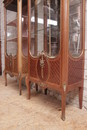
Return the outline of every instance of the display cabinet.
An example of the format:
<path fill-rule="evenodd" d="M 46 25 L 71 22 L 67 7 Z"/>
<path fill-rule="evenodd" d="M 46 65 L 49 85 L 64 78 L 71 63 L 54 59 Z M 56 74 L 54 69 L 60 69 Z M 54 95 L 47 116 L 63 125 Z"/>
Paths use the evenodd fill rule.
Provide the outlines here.
<path fill-rule="evenodd" d="M 5 12 L 5 44 L 5 68 L 4 72 L 5 76 L 5 85 L 7 85 L 7 75 L 8 73 L 11 77 L 16 76 L 18 78 L 19 82 L 19 87 L 20 93 L 21 95 L 21 81 L 23 77 L 25 77 L 28 71 L 28 11 L 27 0 L 4 0 Z"/>
<path fill-rule="evenodd" d="M 29 19 L 29 36 L 28 57 L 28 75 L 26 79 L 26 82 L 28 90 L 28 98 L 30 98 L 30 82 L 33 82 L 47 90 L 48 89 L 54 89 L 60 92 L 61 96 L 61 97 L 62 119 L 65 120 L 65 113 L 66 99 L 67 93 L 77 88 L 79 89 L 79 105 L 81 109 L 82 107 L 83 87 L 83 82 L 84 72 L 83 74 L 84 66 L 84 44 L 85 30 L 84 32 L 85 26 L 85 0 L 30 0 L 28 1 L 28 5 L 29 13 L 28 11 Z"/>

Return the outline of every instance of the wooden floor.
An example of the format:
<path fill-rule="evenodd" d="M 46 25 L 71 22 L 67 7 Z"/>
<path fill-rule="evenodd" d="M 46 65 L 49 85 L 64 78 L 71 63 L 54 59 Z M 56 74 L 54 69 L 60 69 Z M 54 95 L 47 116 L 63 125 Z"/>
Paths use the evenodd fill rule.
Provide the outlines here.
<path fill-rule="evenodd" d="M 38 94 L 34 89 L 32 90 L 31 99 L 29 100 L 27 100 L 27 91 L 26 87 L 23 87 L 22 95 L 20 97 L 19 94 L 18 85 L 15 79 L 14 80 L 10 78 L 9 78 L 7 87 L 4 86 L 4 78 L 2 77 L 0 77 L 0 130 L 87 130 L 87 110 L 83 109 L 81 110 L 76 106 L 69 104 L 66 107 L 66 121 L 62 121 L 60 117 L 61 117 L 61 111 L 59 111 L 61 106 L 59 101 L 54 97 L 48 95 L 46 96 L 40 92 Z"/>

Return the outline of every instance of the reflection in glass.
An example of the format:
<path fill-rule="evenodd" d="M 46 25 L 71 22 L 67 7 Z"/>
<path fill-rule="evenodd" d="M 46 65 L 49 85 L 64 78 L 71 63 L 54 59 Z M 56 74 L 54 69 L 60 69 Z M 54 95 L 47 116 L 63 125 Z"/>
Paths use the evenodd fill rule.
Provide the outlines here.
<path fill-rule="evenodd" d="M 22 51 L 24 55 L 24 56 L 28 56 L 28 15 L 27 4 L 27 0 L 23 1 L 22 2 L 22 6 L 23 4 L 22 11 Z"/>
<path fill-rule="evenodd" d="M 34 1 L 35 0 L 31 1 L 31 46 L 30 44 L 31 53 L 33 56 L 37 56 L 43 51 L 48 55 L 51 57 L 52 56 L 56 56 L 58 54 L 60 46 L 60 0 L 36 0 Z"/>
<path fill-rule="evenodd" d="M 7 11 L 7 40 L 6 49 L 7 55 L 10 55 L 15 56 L 17 53 L 17 12 L 12 11 L 8 10 Z"/>
<path fill-rule="evenodd" d="M 69 15 L 69 49 L 72 56 L 77 57 L 81 54 L 82 50 L 82 37 L 81 39 L 82 31 L 82 21 L 81 17 L 82 11 L 82 3 L 80 2 L 83 2 L 79 0 L 73 1 L 75 0 L 70 0 L 70 4 L 69 8 L 70 6 L 69 10 L 70 14 Z"/>

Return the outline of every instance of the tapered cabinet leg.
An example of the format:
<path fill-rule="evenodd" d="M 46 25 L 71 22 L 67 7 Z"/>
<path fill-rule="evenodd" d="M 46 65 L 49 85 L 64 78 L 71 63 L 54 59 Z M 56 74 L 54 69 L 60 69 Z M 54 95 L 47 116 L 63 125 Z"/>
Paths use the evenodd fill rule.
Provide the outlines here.
<path fill-rule="evenodd" d="M 83 87 L 80 87 L 79 90 L 79 108 L 82 109 L 82 105 L 83 97 Z"/>
<path fill-rule="evenodd" d="M 47 95 L 47 89 L 48 91 L 47 87 L 44 91 L 45 95 Z"/>
<path fill-rule="evenodd" d="M 7 86 L 7 73 L 4 73 L 5 79 L 5 86 Z"/>
<path fill-rule="evenodd" d="M 38 84 L 35 84 L 36 90 L 37 93 L 38 91 Z"/>
<path fill-rule="evenodd" d="M 19 82 L 19 95 L 22 95 L 22 91 L 21 82 L 22 79 L 20 77 Z"/>
<path fill-rule="evenodd" d="M 28 92 L 28 99 L 30 99 L 30 84 L 29 79 L 26 75 L 26 79 L 25 80 Z"/>
<path fill-rule="evenodd" d="M 65 120 L 65 113 L 66 101 L 66 94 L 64 92 L 62 95 L 62 100 L 61 98 L 62 102 L 62 105 L 61 103 L 62 109 L 62 113 L 61 118 L 64 122 Z"/>

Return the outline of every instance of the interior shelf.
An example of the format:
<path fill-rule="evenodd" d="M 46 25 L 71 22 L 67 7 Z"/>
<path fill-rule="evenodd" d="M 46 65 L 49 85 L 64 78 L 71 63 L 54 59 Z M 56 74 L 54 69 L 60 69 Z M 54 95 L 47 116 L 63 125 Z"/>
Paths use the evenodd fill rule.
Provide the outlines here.
<path fill-rule="evenodd" d="M 70 3 L 70 7 L 74 7 L 79 5 L 83 3 L 81 1 L 79 2 L 78 0 L 74 0 Z"/>
<path fill-rule="evenodd" d="M 23 18 L 28 18 L 28 16 L 26 15 L 22 15 Z"/>
<path fill-rule="evenodd" d="M 8 23 L 7 22 L 7 26 L 13 26 L 17 27 L 17 18 L 13 20 Z M 29 16 L 26 16 L 22 15 L 22 18 L 27 18 Z"/>
<path fill-rule="evenodd" d="M 17 38 L 18 39 L 16 36 L 15 38 L 9 39 L 7 39 L 7 42 L 12 42 L 10 41 L 14 42 L 17 42 Z"/>
<path fill-rule="evenodd" d="M 16 36 L 15 38 L 9 39 L 8 38 L 7 42 L 12 42 L 10 41 L 14 42 L 18 42 L 17 41 L 18 38 Z M 22 36 L 22 40 L 27 40 L 28 37 L 26 36 Z"/>
<path fill-rule="evenodd" d="M 15 20 L 9 22 L 8 24 L 7 22 L 7 26 L 13 26 L 17 27 L 17 19 L 13 19 Z"/>
<path fill-rule="evenodd" d="M 26 36 L 22 36 L 22 40 L 24 41 L 28 39 L 28 37 Z"/>

